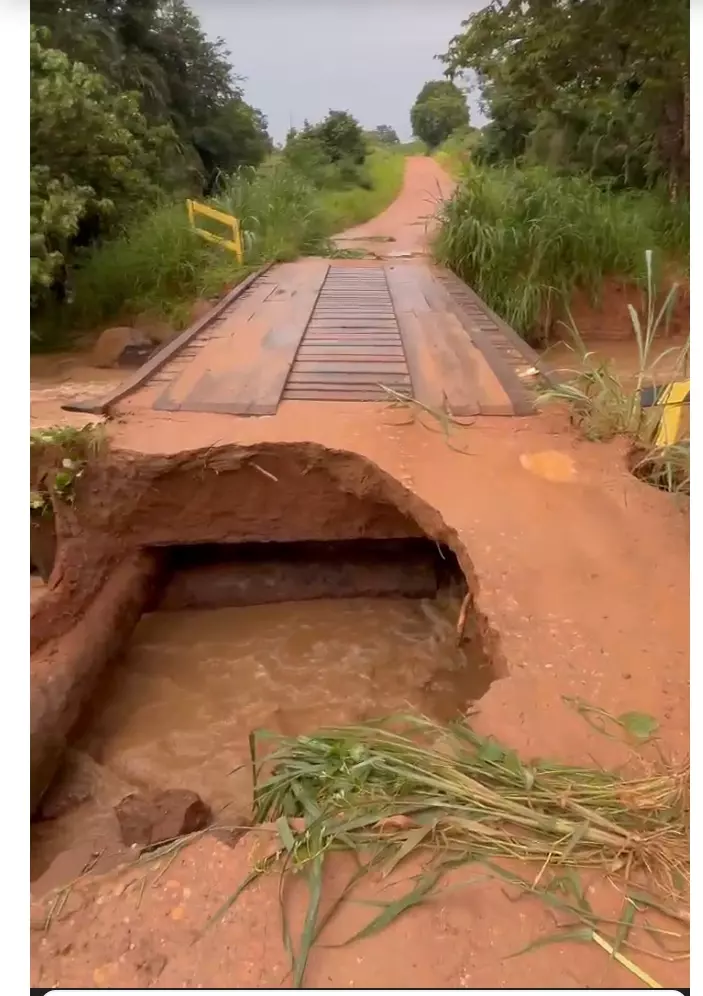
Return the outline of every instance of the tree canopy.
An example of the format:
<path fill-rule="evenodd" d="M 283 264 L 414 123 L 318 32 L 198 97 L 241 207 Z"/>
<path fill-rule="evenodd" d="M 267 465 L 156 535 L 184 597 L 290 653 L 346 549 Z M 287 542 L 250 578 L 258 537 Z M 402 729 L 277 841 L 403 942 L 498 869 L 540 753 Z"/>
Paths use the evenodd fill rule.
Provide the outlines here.
<path fill-rule="evenodd" d="M 483 154 L 490 162 L 522 158 L 569 170 L 588 170 L 594 175 L 618 179 L 623 185 L 638 186 L 664 178 L 672 193 L 689 185 L 688 121 L 689 15 L 686 0 L 496 0 L 466 20 L 443 57 L 449 77 L 455 78 L 469 71 L 474 72 L 490 122 L 484 131 Z"/>
<path fill-rule="evenodd" d="M 393 127 L 385 124 L 381 124 L 374 129 L 370 134 L 370 137 L 377 142 L 390 145 L 399 144 L 400 142 L 398 135 Z"/>
<path fill-rule="evenodd" d="M 358 183 L 362 178 L 361 169 L 366 161 L 367 145 L 363 131 L 358 121 L 347 111 L 330 110 L 325 119 L 314 126 L 305 120 L 302 130 L 290 129 L 283 152 L 287 160 L 320 186 L 334 185 L 340 182 Z"/>
<path fill-rule="evenodd" d="M 272 148 L 264 116 L 245 102 L 240 79 L 235 73 L 222 39 L 210 41 L 202 30 L 198 19 L 183 0 L 32 0 L 33 24 L 46 27 L 51 32 L 51 44 L 76 62 L 80 62 L 101 75 L 121 91 L 139 93 L 143 113 L 150 123 L 171 123 L 187 155 L 206 179 L 216 170 L 229 171 L 243 164 L 258 164 Z"/>
<path fill-rule="evenodd" d="M 413 133 L 431 148 L 435 148 L 448 138 L 455 129 L 468 126 L 469 120 L 469 112 L 464 94 L 454 83 L 448 80 L 430 81 L 424 84 L 410 112 L 410 116 Z"/>
<path fill-rule="evenodd" d="M 103 237 L 128 222 L 135 207 L 156 197 L 160 191 L 206 191 L 220 172 L 230 172 L 242 165 L 260 163 L 272 148 L 264 116 L 246 102 L 222 40 L 210 41 L 184 0 L 33 0 L 30 47 L 31 239 L 32 301 L 36 304 L 62 275 L 78 247 Z"/>

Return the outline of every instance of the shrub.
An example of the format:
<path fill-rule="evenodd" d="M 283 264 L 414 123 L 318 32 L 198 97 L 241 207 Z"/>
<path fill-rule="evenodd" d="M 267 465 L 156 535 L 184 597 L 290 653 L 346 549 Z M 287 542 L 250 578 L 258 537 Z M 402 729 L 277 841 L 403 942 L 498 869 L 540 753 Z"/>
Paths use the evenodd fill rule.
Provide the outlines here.
<path fill-rule="evenodd" d="M 538 341 L 541 323 L 558 301 L 569 300 L 575 288 L 586 290 L 595 301 L 606 275 L 636 278 L 641 274 L 641 258 L 644 248 L 658 250 L 659 259 L 681 258 L 687 250 L 688 235 L 681 206 L 671 209 L 656 192 L 614 193 L 582 176 L 559 176 L 540 166 L 522 170 L 516 167 L 492 168 L 468 167 L 464 181 L 443 212 L 441 229 L 435 245 L 436 257 L 474 287 L 489 305 L 527 339 Z"/>

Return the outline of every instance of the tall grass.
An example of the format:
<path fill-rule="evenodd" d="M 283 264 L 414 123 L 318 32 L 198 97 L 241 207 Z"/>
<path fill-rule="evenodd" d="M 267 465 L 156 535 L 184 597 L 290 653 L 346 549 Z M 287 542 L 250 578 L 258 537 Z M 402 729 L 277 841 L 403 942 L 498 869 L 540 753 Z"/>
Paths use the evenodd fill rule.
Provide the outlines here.
<path fill-rule="evenodd" d="M 243 233 L 246 262 L 258 265 L 263 262 L 288 260 L 300 255 L 326 253 L 329 224 L 323 204 L 317 192 L 307 179 L 281 160 L 263 169 L 245 167 L 222 181 L 213 199 L 215 206 L 239 219 Z"/>
<path fill-rule="evenodd" d="M 654 193 L 614 193 L 581 176 L 560 176 L 544 168 L 483 168 L 468 166 L 463 183 L 445 207 L 435 249 L 436 257 L 476 289 L 491 307 L 528 340 L 539 341 L 554 309 L 570 299 L 576 289 L 584 290 L 596 301 L 605 276 L 637 279 L 640 273 L 642 252 L 647 247 L 657 250 L 661 259 L 685 260 L 688 252 L 688 232 L 686 204 L 674 208 Z"/>
<path fill-rule="evenodd" d="M 126 321 L 143 311 L 168 320 L 176 318 L 179 307 L 197 298 L 220 294 L 227 286 L 241 278 L 241 269 L 232 255 L 204 241 L 189 228 L 184 202 L 163 204 L 132 224 L 125 234 L 93 250 L 75 272 L 72 290 L 73 304 L 64 310 L 61 323 L 79 329 L 92 329 L 107 321 Z"/>

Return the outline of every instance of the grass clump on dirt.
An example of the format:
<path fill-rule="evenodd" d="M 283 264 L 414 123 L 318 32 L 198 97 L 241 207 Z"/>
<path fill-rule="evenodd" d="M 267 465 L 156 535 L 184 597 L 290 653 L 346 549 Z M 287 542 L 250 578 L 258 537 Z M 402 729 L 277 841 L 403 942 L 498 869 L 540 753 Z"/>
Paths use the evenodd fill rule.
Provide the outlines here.
<path fill-rule="evenodd" d="M 443 211 L 442 226 L 435 244 L 435 256 L 475 289 L 487 304 L 529 341 L 540 343 L 555 311 L 580 288 L 596 302 L 605 277 L 638 279 L 642 255 L 645 246 L 657 250 L 659 258 L 687 265 L 688 247 L 687 203 L 671 205 L 654 192 L 614 192 L 582 175 L 561 176 L 543 167 L 519 168 L 514 166 L 494 168 L 469 165 L 463 182 Z"/>
<path fill-rule="evenodd" d="M 610 361 L 597 359 L 587 348 L 574 324 L 570 328 L 573 350 L 578 362 L 562 382 L 544 391 L 541 396 L 542 402 L 560 402 L 568 405 L 572 422 L 583 436 L 590 440 L 607 440 L 623 435 L 631 441 L 634 455 L 633 468 L 635 475 L 661 489 L 685 495 L 690 494 L 690 441 L 688 428 L 678 438 L 661 441 L 659 432 L 663 413 L 662 405 L 643 405 L 644 393 L 649 388 L 653 393 L 661 388 L 661 377 L 657 377 L 658 367 L 665 358 L 674 357 L 674 370 L 665 378 L 670 382 L 686 378 L 690 343 L 655 353 L 657 335 L 673 307 L 678 287 L 673 285 L 662 302 L 658 302 L 653 270 L 652 252 L 645 253 L 646 269 L 646 309 L 641 317 L 630 305 L 630 316 L 638 353 L 638 367 L 634 378 L 626 379 L 619 375 Z"/>
<path fill-rule="evenodd" d="M 51 495 L 68 504 L 75 502 L 75 488 L 90 459 L 98 455 L 105 443 L 104 427 L 96 423 L 89 423 L 82 427 L 60 426 L 31 430 L 30 435 L 30 452 L 32 472 L 32 489 L 30 493 L 30 511 L 36 514 L 49 514 L 51 510 Z"/>
<path fill-rule="evenodd" d="M 572 923 L 554 939 L 573 939 L 574 928 L 612 954 L 646 983 L 649 978 L 619 952 L 627 943 L 635 914 L 655 909 L 685 923 L 684 903 L 689 879 L 689 763 L 633 778 L 601 769 L 522 761 L 516 753 L 476 733 L 464 720 L 442 726 L 422 717 L 401 716 L 363 725 L 325 729 L 310 736 L 276 737 L 272 752 L 258 758 L 259 737 L 251 735 L 254 787 L 254 823 L 274 824 L 280 841 L 277 851 L 257 867 L 212 919 L 216 921 L 254 879 L 275 865 L 280 865 L 284 937 L 292 954 L 293 944 L 286 918 L 285 884 L 288 871 L 303 873 L 309 888 L 308 911 L 293 961 L 294 985 L 302 986 L 308 953 L 351 891 L 371 872 L 386 876 L 411 856 L 421 859 L 421 869 L 410 877 L 407 892 L 387 902 L 373 901 L 379 911 L 351 940 L 371 935 L 437 891 L 446 872 L 472 864 L 486 877 L 495 877 L 569 915 Z M 623 881 L 626 901 L 621 918 L 604 922 L 591 908 L 576 874 L 582 868 L 596 868 Z M 320 914 L 325 859 L 334 851 L 353 852 L 358 866 L 340 896 Z M 630 713 L 614 722 L 640 742 L 650 736 L 657 723 L 642 714 Z M 533 871 L 516 874 L 512 860 Z"/>

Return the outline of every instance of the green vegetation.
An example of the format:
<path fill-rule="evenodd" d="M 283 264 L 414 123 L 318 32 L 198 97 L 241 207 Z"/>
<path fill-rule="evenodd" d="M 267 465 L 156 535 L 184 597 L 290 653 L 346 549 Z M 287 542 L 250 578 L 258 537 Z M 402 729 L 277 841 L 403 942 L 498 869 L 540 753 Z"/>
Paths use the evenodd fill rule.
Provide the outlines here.
<path fill-rule="evenodd" d="M 328 230 L 330 234 L 342 231 L 374 217 L 385 209 L 399 194 L 402 186 L 405 164 L 402 146 L 376 147 L 367 157 L 366 168 L 369 186 L 350 188 L 334 191 L 323 191 L 321 198 L 322 207 L 327 219 Z"/>
<path fill-rule="evenodd" d="M 490 119 L 477 152 L 488 163 L 512 162 L 541 163 L 564 173 L 585 172 L 596 179 L 607 178 L 627 188 L 663 183 L 673 198 L 687 191 L 689 179 L 689 6 L 686 0 L 581 0 L 562 3 L 510 2 L 492 3 L 468 18 L 461 33 L 452 40 L 443 59 L 449 76 L 474 72 Z"/>
<path fill-rule="evenodd" d="M 32 346 L 47 349 L 66 344 L 68 335 L 145 313 L 178 327 L 187 324 L 194 299 L 217 297 L 261 263 L 330 251 L 329 236 L 382 210 L 398 192 L 402 180 L 404 152 L 391 128 L 380 126 L 370 143 L 356 120 L 346 111 L 331 111 L 323 121 L 290 134 L 283 150 L 273 155 L 264 117 L 246 102 L 222 41 L 209 42 L 184 0 L 125 0 L 117 6 L 98 0 L 37 0 L 33 7 L 31 42 L 31 261 Z M 184 201 L 187 196 L 210 200 L 242 220 L 246 260 L 241 267 L 227 250 L 206 243 L 188 228 Z"/>
<path fill-rule="evenodd" d="M 473 153 L 481 139 L 481 132 L 477 129 L 470 126 L 455 129 L 441 144 L 434 153 L 434 158 L 454 179 L 461 179 L 472 160 Z"/>
<path fill-rule="evenodd" d="M 491 121 L 465 140 L 458 134 L 448 139 L 442 156 L 464 180 L 447 210 L 437 248 L 439 258 L 475 287 L 492 307 L 534 344 L 545 340 L 555 311 L 569 305 L 574 291 L 583 289 L 595 301 L 606 277 L 638 280 L 643 251 L 653 249 L 660 266 L 676 273 L 687 270 L 689 246 L 688 165 L 688 11 L 683 1 L 581 0 L 577 3 L 493 3 L 470 17 L 443 57 L 449 76 L 473 72 Z"/>
<path fill-rule="evenodd" d="M 571 332 L 578 364 L 563 382 L 543 392 L 541 401 L 565 403 L 569 407 L 572 422 L 583 436 L 590 440 L 608 440 L 619 435 L 631 440 L 634 454 L 633 471 L 640 478 L 661 489 L 685 495 L 690 494 L 690 440 L 687 434 L 664 445 L 657 443 L 657 434 L 662 413 L 658 406 L 644 407 L 642 403 L 642 390 L 657 386 L 657 368 L 665 357 L 675 356 L 674 372 L 667 378 L 671 381 L 686 377 L 690 343 L 681 348 L 669 349 L 654 356 L 654 344 L 659 330 L 674 302 L 677 288 L 673 286 L 662 301 L 658 303 L 652 263 L 652 255 L 649 251 L 646 256 L 647 290 L 646 310 L 641 318 L 631 306 L 630 313 L 640 363 L 633 383 L 621 378 L 608 361 L 597 361 L 587 349 L 577 329 L 572 325 Z"/>
<path fill-rule="evenodd" d="M 637 191 L 612 192 L 583 176 L 562 176 L 544 167 L 468 167 L 461 187 L 443 210 L 443 225 L 435 246 L 436 256 L 476 290 L 490 306 L 529 341 L 538 344 L 547 339 L 553 316 L 579 287 L 596 299 L 605 276 L 638 279 L 642 273 L 642 258 L 645 248 L 656 250 L 659 257 L 685 265 L 688 248 L 687 203 L 671 206 L 655 192 Z"/>
<path fill-rule="evenodd" d="M 538 944 L 577 938 L 595 942 L 646 983 L 649 977 L 623 954 L 635 919 L 654 936 L 662 931 L 661 912 L 672 920 L 666 937 L 680 951 L 687 939 L 679 904 L 689 879 L 689 763 L 641 776 L 592 768 L 576 768 L 546 761 L 524 762 L 515 752 L 479 735 L 463 720 L 444 727 L 423 718 L 402 716 L 364 725 L 322 730 L 312 735 L 293 738 L 276 736 L 273 751 L 258 759 L 259 736 L 251 737 L 254 777 L 254 823 L 274 824 L 280 841 L 276 852 L 250 874 L 212 919 L 220 917 L 254 879 L 276 865 L 280 866 L 283 927 L 293 962 L 293 986 L 302 986 L 309 952 L 345 900 L 358 898 L 353 890 L 369 876 L 388 876 L 404 862 L 416 858 L 414 870 L 401 878 L 406 890 L 385 902 L 382 894 L 370 904 L 377 910 L 351 940 L 371 936 L 440 890 L 444 875 L 463 866 L 476 872 L 453 889 L 497 877 L 517 895 L 530 893 L 561 914 L 558 931 Z M 624 869 L 622 912 L 608 921 L 592 909 L 577 872 L 585 868 L 603 869 L 611 876 Z M 585 719 L 594 714 L 636 745 L 645 743 L 656 732 L 657 722 L 644 714 L 628 713 L 616 718 L 576 702 Z M 343 889 L 322 914 L 321 900 L 326 862 L 335 851 L 352 852 L 357 866 Z M 305 879 L 309 892 L 308 910 L 300 937 L 294 948 L 288 918 L 286 885 L 291 872 Z M 501 861 L 518 858 L 525 868 L 524 877 L 505 867 Z M 646 888 L 635 885 L 644 876 Z"/>
<path fill-rule="evenodd" d="M 428 81 L 420 91 L 410 112 L 410 116 L 413 133 L 431 149 L 435 149 L 458 129 L 467 127 L 469 123 L 469 113 L 465 96 L 452 81 Z"/>
<path fill-rule="evenodd" d="M 131 222 L 123 234 L 104 243 L 82 257 L 72 276 L 72 301 L 36 317 L 35 328 L 40 337 L 34 348 L 53 348 L 74 330 L 93 330 L 110 322 L 127 323 L 138 315 L 147 314 L 155 321 L 165 321 L 177 329 L 187 326 L 193 300 L 217 298 L 265 262 L 291 260 L 302 254 L 325 255 L 331 251 L 330 235 L 377 215 L 399 194 L 404 171 L 404 150 L 378 146 L 370 151 L 363 164 L 369 182 L 365 188 L 342 183 L 319 187 L 298 168 L 291 165 L 284 156 L 273 157 L 259 168 L 245 167 L 219 178 L 210 200 L 213 205 L 241 220 L 245 261 L 241 267 L 229 251 L 206 242 L 189 228 L 184 201 L 167 199 Z"/>
<path fill-rule="evenodd" d="M 262 115 L 246 103 L 221 42 L 208 42 L 195 16 L 181 0 L 125 0 L 117 6 L 100 0 L 38 0 L 32 6 L 33 23 L 30 41 L 31 99 L 31 293 L 35 310 L 67 295 L 68 272 L 83 248 L 120 233 L 129 225 L 135 213 L 154 203 L 161 192 L 206 191 L 219 170 L 229 171 L 244 163 L 260 163 L 272 147 Z"/>
<path fill-rule="evenodd" d="M 383 124 L 378 126 L 371 132 L 366 134 L 367 139 L 373 143 L 380 144 L 396 145 L 400 144 L 400 140 L 395 129 L 388 125 Z"/>
<path fill-rule="evenodd" d="M 36 515 L 50 514 L 52 510 L 52 495 L 64 503 L 74 504 L 76 483 L 82 476 L 89 460 L 97 454 L 104 445 L 105 439 L 102 425 L 90 423 L 80 428 L 69 426 L 58 426 L 35 430 L 30 433 L 30 451 L 35 473 L 34 490 L 30 491 L 30 510 Z"/>

